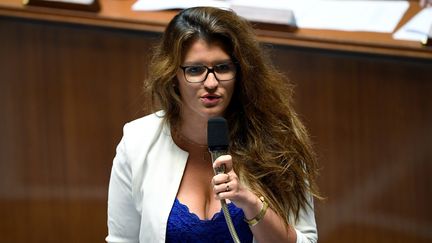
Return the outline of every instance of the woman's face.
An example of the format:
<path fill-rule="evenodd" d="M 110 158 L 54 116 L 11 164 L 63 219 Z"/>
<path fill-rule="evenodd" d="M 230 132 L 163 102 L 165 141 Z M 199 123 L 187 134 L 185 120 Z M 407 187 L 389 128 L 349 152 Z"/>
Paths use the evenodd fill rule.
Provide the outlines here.
<path fill-rule="evenodd" d="M 235 76 L 231 79 L 224 81 L 218 81 L 215 76 L 215 73 L 209 73 L 205 79 L 206 70 L 203 66 L 216 69 L 214 69 L 219 80 L 224 80 L 232 76 L 230 70 L 234 69 L 235 73 L 235 67 L 230 57 L 223 49 L 220 43 L 216 42 L 208 43 L 202 39 L 198 39 L 189 46 L 181 66 L 186 68 L 185 72 L 180 67 L 177 73 L 178 86 L 183 104 L 181 112 L 182 119 L 191 122 L 207 121 L 211 117 L 222 116 L 229 104 L 234 91 Z M 195 81 L 196 83 L 187 82 L 186 78 L 190 81 Z M 203 82 L 198 82 L 203 79 Z"/>

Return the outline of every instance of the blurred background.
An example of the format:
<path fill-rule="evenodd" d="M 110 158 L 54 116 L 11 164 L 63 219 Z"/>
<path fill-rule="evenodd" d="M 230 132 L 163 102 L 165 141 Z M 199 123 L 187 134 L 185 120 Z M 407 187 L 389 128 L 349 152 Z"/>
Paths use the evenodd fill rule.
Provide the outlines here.
<path fill-rule="evenodd" d="M 17 0 L 1 0 L 0 5 L 0 242 L 103 242 L 107 233 L 106 220 L 108 182 L 116 145 L 121 140 L 123 124 L 149 113 L 148 98 L 142 95 L 142 88 L 151 49 L 175 11 L 150 12 L 140 13 L 131 11 L 132 0 L 102 0 L 100 12 L 91 12 L 23 5 Z M 275 65 L 295 84 L 295 106 L 310 132 L 318 155 L 321 169 L 319 185 L 325 200 L 315 202 L 320 242 L 432 242 L 432 178 L 432 50 L 417 43 L 393 39 L 389 33 L 379 33 L 300 29 L 296 33 L 274 28 L 257 29 L 257 33 Z M 421 9 L 417 2 L 412 2 L 399 27 Z"/>

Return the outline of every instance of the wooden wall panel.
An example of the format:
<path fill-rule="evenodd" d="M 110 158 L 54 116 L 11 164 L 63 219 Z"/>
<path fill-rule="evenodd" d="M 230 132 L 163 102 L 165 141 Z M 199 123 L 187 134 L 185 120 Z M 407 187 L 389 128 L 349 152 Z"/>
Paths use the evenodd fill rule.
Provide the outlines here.
<path fill-rule="evenodd" d="M 321 242 L 432 242 L 432 210 L 430 206 L 432 199 L 431 193 L 432 149 L 432 91 L 432 61 L 422 61 L 413 59 L 387 58 L 371 55 L 364 55 L 282 47 L 273 47 L 272 51 L 275 62 L 296 84 L 295 102 L 312 135 L 318 152 L 321 169 L 319 184 L 326 200 L 317 203 L 317 217 Z"/>
<path fill-rule="evenodd" d="M 140 94 L 150 45 L 157 35 L 80 26 L 27 21 L 9 18 L 0 18 L 0 109 L 1 113 L 0 134 L 0 229 L 3 242 L 102 242 L 106 234 L 106 209 L 107 189 L 112 160 L 115 153 L 115 148 L 121 137 L 123 123 L 145 114 L 146 101 Z"/>

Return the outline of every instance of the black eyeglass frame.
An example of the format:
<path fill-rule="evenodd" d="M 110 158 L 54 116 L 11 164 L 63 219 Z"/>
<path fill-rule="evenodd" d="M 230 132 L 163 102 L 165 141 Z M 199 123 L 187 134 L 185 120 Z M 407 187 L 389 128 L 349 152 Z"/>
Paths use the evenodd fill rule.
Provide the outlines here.
<path fill-rule="evenodd" d="M 230 79 L 224 80 L 220 80 L 217 75 L 214 69 L 216 68 L 214 67 L 222 64 L 219 64 L 212 67 L 210 67 L 203 65 L 197 65 L 183 66 L 179 66 L 183 71 L 184 77 L 187 82 L 192 83 L 200 83 L 204 82 L 207 78 L 209 74 L 209 73 L 213 73 L 214 76 L 217 81 L 220 82 L 230 81 L 234 79 L 235 79 L 237 72 L 237 66 L 235 62 L 231 62 L 233 63 L 221 63 L 224 64 L 229 64 L 234 65 L 234 77 Z M 192 82 L 187 79 L 186 74 L 186 69 L 192 67 L 202 67 L 206 68 L 207 71 L 205 76 L 203 80 L 195 82 Z"/>

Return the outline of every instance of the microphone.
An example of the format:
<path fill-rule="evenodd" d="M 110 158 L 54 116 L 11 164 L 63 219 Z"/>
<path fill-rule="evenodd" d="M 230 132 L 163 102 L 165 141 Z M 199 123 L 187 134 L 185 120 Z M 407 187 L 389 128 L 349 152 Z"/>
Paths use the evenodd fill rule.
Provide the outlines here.
<path fill-rule="evenodd" d="M 229 137 L 228 139 L 228 128 L 227 121 L 222 117 L 215 117 L 208 120 L 207 135 L 209 152 L 211 153 L 212 164 L 219 156 L 228 154 Z M 226 222 L 234 243 L 240 243 L 240 240 L 238 236 L 231 218 L 226 201 L 225 199 L 221 199 L 221 205 L 222 209 Z M 214 172 L 217 176 L 217 174 L 225 173 L 225 165 L 219 166 L 221 167 L 214 168 Z"/>
<path fill-rule="evenodd" d="M 211 156 L 212 162 L 222 155 L 226 155 L 228 151 L 229 140 L 228 135 L 228 128 L 227 121 L 222 117 L 209 118 L 208 123 L 207 132 L 208 146 Z M 224 165 L 214 169 L 216 174 L 225 173 L 225 167 Z"/>

